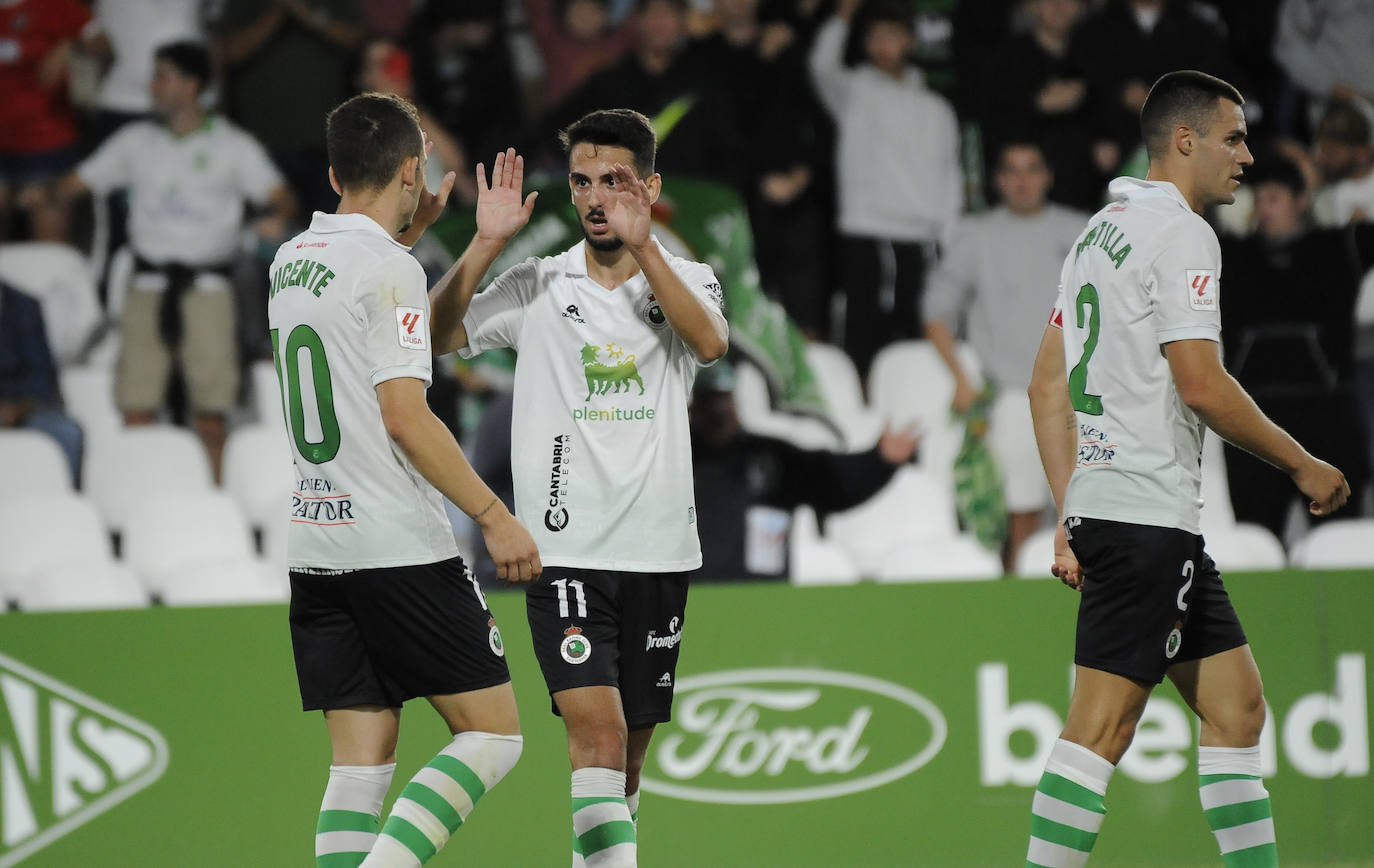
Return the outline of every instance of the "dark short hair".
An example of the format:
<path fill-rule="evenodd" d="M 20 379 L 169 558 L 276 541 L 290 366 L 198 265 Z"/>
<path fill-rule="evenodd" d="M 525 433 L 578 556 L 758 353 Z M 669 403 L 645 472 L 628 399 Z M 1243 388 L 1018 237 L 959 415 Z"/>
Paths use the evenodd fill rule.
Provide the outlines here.
<path fill-rule="evenodd" d="M 1371 146 L 1371 121 L 1354 102 L 1344 99 L 1331 99 L 1328 104 L 1318 124 L 1316 138 L 1329 140 L 1337 143 L 1354 146 Z"/>
<path fill-rule="evenodd" d="M 331 111 L 326 120 L 326 144 L 329 163 L 340 185 L 347 189 L 375 191 L 387 186 L 406 159 L 420 156 L 424 148 L 417 110 L 409 101 L 391 94 L 366 93 L 352 97 Z"/>
<path fill-rule="evenodd" d="M 204 90 L 212 76 L 212 67 L 210 55 L 205 46 L 198 42 L 187 40 L 182 40 L 161 45 L 155 50 L 154 57 L 155 61 L 164 61 L 170 64 L 182 75 L 196 79 L 200 90 Z"/>
<path fill-rule="evenodd" d="M 915 30 L 915 19 L 912 4 L 907 0 L 871 0 L 861 8 L 857 29 L 866 37 L 872 26 L 880 23 L 897 25 L 914 36 Z"/>
<path fill-rule="evenodd" d="M 1020 137 L 1022 138 L 1010 138 L 999 142 L 996 146 L 996 159 L 995 168 L 1000 168 L 1003 161 L 1010 149 L 1019 148 L 1034 150 L 1040 157 L 1046 169 L 1050 169 L 1049 157 L 1046 147 L 1040 142 L 1031 138 Z"/>
<path fill-rule="evenodd" d="M 1210 126 L 1218 99 L 1226 99 L 1238 105 L 1245 105 L 1245 99 L 1234 86 L 1217 77 L 1195 70 L 1180 70 L 1164 74 L 1154 83 L 1140 112 L 1141 131 L 1149 157 L 1153 159 L 1161 157 L 1167 152 L 1174 128 L 1180 123 L 1185 124 L 1205 135 Z"/>
<path fill-rule="evenodd" d="M 636 172 L 643 178 L 654 173 L 657 138 L 653 125 L 649 118 L 639 112 L 629 109 L 608 109 L 595 111 L 585 115 L 560 132 L 558 138 L 566 155 L 578 144 L 586 143 L 598 146 L 624 147 L 631 152 Z"/>
<path fill-rule="evenodd" d="M 1307 192 L 1307 182 L 1299 166 L 1288 157 L 1276 152 L 1270 152 L 1245 171 L 1245 179 L 1253 189 L 1263 184 L 1276 184 L 1284 187 L 1297 197 Z"/>

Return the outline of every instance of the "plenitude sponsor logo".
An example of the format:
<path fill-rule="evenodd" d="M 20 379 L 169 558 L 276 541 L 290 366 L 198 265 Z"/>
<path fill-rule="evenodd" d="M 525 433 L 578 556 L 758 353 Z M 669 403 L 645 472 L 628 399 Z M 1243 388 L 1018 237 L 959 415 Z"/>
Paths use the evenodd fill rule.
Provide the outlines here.
<path fill-rule="evenodd" d="M 676 709 L 673 723 L 660 725 L 660 735 L 641 779 L 644 790 L 686 800 L 730 804 L 774 804 L 821 800 L 877 788 L 917 771 L 941 750 L 948 730 L 943 714 L 933 703 L 905 686 L 860 674 L 820 669 L 771 668 L 721 671 L 681 678 L 676 687 Z"/>
<path fill-rule="evenodd" d="M 0 868 L 17 863 L 160 779 L 168 764 L 168 748 L 162 736 L 146 724 L 13 659 L 0 654 Z"/>

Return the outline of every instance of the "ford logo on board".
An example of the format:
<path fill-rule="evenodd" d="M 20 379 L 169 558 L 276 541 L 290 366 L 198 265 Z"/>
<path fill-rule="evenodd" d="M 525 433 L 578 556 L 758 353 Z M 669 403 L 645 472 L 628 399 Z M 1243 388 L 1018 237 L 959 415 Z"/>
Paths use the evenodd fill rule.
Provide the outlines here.
<path fill-rule="evenodd" d="M 734 804 L 771 804 L 811 801 L 836 797 L 879 787 L 915 772 L 933 758 L 944 745 L 948 727 L 941 712 L 931 701 L 906 687 L 866 675 L 821 669 L 768 668 L 721 671 L 682 678 L 677 684 L 675 720 L 661 727 L 641 778 L 643 790 L 692 801 Z"/>

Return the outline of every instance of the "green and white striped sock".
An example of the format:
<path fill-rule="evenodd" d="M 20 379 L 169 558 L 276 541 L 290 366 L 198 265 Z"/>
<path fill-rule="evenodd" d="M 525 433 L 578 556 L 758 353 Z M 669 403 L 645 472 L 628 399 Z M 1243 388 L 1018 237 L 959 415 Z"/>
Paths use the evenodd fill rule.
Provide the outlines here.
<path fill-rule="evenodd" d="M 1084 747 L 1059 738 L 1053 746 L 1033 799 L 1031 833 L 1026 862 L 1027 868 L 1081 868 L 1087 861 L 1105 817 L 1104 797 L 1114 768 L 1113 764 Z"/>
<path fill-rule="evenodd" d="M 626 796 L 626 803 L 631 819 L 636 831 L 636 848 L 637 846 L 637 824 L 640 793 L 637 791 Z M 573 853 L 572 868 L 586 868 L 586 862 L 582 852 L 578 836 L 574 830 L 572 837 L 572 847 Z"/>
<path fill-rule="evenodd" d="M 1278 861 L 1275 833 L 1269 796 L 1260 777 L 1261 767 L 1260 748 L 1256 746 L 1243 748 L 1199 746 L 1198 757 L 1200 798 L 1206 817 L 1220 848 L 1226 868 L 1276 868 Z"/>
<path fill-rule="evenodd" d="M 635 829 L 625 798 L 625 772 L 607 768 L 584 768 L 572 771 L 571 786 L 575 853 L 580 851 L 586 868 L 634 868 L 638 862 Z"/>
<path fill-rule="evenodd" d="M 316 868 L 357 868 L 374 845 L 380 823 L 380 812 L 395 769 L 395 763 L 374 766 L 332 766 L 322 802 L 315 837 Z"/>
<path fill-rule="evenodd" d="M 470 814 L 478 800 L 513 768 L 521 753 L 523 742 L 522 736 L 504 736 L 482 732 L 464 732 L 459 735 L 425 767 L 420 770 L 403 789 L 362 868 L 417 868 L 435 855 Z"/>

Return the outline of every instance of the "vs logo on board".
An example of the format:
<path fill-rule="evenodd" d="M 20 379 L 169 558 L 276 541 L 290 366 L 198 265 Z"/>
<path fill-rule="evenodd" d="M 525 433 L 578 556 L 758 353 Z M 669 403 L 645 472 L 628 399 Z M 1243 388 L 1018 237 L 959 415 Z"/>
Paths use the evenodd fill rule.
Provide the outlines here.
<path fill-rule="evenodd" d="M 169 755 L 165 739 L 150 726 L 17 661 L 0 654 L 0 868 L 12 866 L 157 781 L 166 770 Z"/>

